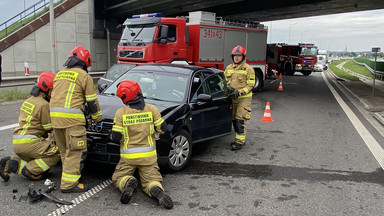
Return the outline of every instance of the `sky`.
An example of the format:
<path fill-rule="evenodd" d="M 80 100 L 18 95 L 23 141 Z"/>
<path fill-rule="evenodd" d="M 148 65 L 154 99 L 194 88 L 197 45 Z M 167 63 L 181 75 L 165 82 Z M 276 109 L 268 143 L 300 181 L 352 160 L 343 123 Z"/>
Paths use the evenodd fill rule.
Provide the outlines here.
<path fill-rule="evenodd" d="M 313 43 L 321 49 L 333 51 L 346 51 L 350 52 L 371 51 L 372 47 L 380 47 L 384 52 L 384 10 L 370 10 L 372 11 L 355 12 L 302 18 L 268 22 L 263 22 L 269 29 L 267 43 L 281 43 L 296 44 L 300 42 L 305 43 Z M 24 3 L 26 9 L 41 0 L 0 0 L 0 25 L 6 21 L 24 10 Z"/>

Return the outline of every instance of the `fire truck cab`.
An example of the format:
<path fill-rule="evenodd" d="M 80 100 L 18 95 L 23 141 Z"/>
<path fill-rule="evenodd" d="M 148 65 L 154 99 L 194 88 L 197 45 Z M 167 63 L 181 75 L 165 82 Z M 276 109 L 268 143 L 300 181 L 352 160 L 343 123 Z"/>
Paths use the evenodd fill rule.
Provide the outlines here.
<path fill-rule="evenodd" d="M 224 70 L 226 66 L 232 63 L 231 52 L 234 46 L 241 45 L 247 50 L 246 62 L 254 68 L 256 76 L 255 90 L 262 87 L 265 79 L 266 65 L 267 28 L 259 23 L 247 21 L 248 22 L 229 21 L 217 18 L 215 13 L 196 11 L 190 12 L 188 17 L 178 17 L 174 18 L 162 17 L 160 13 L 141 15 L 135 15 L 131 18 L 128 18 L 123 24 L 124 28 L 121 39 L 118 45 L 117 52 L 118 63 L 144 64 L 149 63 L 159 63 L 186 62 L 190 64 L 206 67 L 212 67 Z"/>

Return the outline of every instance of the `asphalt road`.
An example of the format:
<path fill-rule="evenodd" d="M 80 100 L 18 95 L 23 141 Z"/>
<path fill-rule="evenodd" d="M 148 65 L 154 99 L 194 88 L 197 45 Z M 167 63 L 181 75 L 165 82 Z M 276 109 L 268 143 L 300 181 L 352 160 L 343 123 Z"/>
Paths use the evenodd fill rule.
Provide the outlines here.
<path fill-rule="evenodd" d="M 163 185 L 176 204 L 172 210 L 165 210 L 158 206 L 156 202 L 138 190 L 128 205 L 122 205 L 119 200 L 120 194 L 112 185 L 110 179 L 112 169 L 88 163 L 84 174 L 86 183 L 94 189 L 88 194 L 63 194 L 58 191 L 53 191 L 56 196 L 69 201 L 74 200 L 77 204 L 70 207 L 61 207 L 45 199 L 33 204 L 24 199 L 30 182 L 21 176 L 12 175 L 8 183 L 0 182 L 0 215 L 7 215 L 124 215 L 248 215 L 381 215 L 383 210 L 384 190 L 384 173 L 381 165 L 384 161 L 382 151 L 384 139 L 380 134 L 381 128 L 373 127 L 370 122 L 369 114 L 354 105 L 356 100 L 347 96 L 330 78 L 330 88 L 324 80 L 322 73 L 315 73 L 305 77 L 297 73 L 293 76 L 283 76 L 283 91 L 277 91 L 280 81 L 268 81 L 263 91 L 254 94 L 253 98 L 251 119 L 247 125 L 247 144 L 240 152 L 231 152 L 229 143 L 233 140 L 234 134 L 194 146 L 193 157 L 189 165 L 177 173 L 165 173 Z M 16 124 L 20 102 L 0 105 L 0 157 L 12 154 L 12 128 L 8 129 L 4 126 Z M 273 122 L 261 122 L 268 100 L 270 103 Z M 51 170 L 51 180 L 59 184 L 61 169 L 57 166 Z M 43 181 L 34 182 L 36 188 L 44 188 Z M 341 96 L 336 98 L 332 92 Z M 380 144 L 374 146 L 375 141 Z"/>

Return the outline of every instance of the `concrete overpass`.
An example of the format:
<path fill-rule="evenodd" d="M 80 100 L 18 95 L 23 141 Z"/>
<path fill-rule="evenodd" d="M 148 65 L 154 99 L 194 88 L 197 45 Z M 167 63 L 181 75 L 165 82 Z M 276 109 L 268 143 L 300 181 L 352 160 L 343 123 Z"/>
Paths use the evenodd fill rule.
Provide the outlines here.
<path fill-rule="evenodd" d="M 106 71 L 110 65 L 117 61 L 115 49 L 120 37 L 121 29 L 115 28 L 127 18 L 134 14 L 157 12 L 162 12 L 164 16 L 187 16 L 189 11 L 203 10 L 216 13 L 217 17 L 243 19 L 257 21 L 266 21 L 322 15 L 384 8 L 384 0 L 297 0 L 285 1 L 271 0 L 263 2 L 251 0 L 186 0 L 182 1 L 169 0 L 67 0 L 55 8 L 55 43 L 56 69 L 60 70 L 70 51 L 75 45 L 82 45 L 90 49 L 93 59 L 92 71 Z M 15 33 L 0 41 L 0 51 L 3 57 L 3 77 L 24 76 L 24 62 L 28 62 L 31 75 L 36 75 L 40 72 L 51 70 L 50 52 L 51 48 L 49 32 L 49 15 L 45 14 Z"/>

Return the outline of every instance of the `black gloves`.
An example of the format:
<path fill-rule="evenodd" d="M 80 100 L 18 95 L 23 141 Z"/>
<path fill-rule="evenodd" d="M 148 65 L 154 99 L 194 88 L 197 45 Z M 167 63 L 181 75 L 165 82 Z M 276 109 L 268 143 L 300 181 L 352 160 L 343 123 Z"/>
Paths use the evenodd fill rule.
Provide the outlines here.
<path fill-rule="evenodd" d="M 228 87 L 228 97 L 232 99 L 236 99 L 240 96 L 240 92 L 237 90 L 231 87 Z"/>

